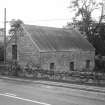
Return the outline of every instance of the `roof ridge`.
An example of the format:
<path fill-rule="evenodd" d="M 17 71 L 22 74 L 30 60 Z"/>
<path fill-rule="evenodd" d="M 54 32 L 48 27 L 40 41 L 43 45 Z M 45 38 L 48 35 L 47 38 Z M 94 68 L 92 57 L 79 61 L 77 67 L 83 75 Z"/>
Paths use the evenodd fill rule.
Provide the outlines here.
<path fill-rule="evenodd" d="M 46 29 L 44 28 L 51 29 L 55 29 L 58 30 L 56 29 L 64 30 L 68 30 L 64 28 L 57 27 L 45 26 L 36 25 L 24 24 L 24 25 L 28 26 L 32 26 L 42 28 Z"/>

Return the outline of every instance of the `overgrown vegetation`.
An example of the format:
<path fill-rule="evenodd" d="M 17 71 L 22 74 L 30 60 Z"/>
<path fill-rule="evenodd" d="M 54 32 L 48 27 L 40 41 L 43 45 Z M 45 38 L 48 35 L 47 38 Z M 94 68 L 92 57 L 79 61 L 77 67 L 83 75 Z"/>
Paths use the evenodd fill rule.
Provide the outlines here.
<path fill-rule="evenodd" d="M 26 67 L 22 68 L 21 69 L 20 65 L 15 66 L 14 64 L 10 65 L 4 65 L 0 66 L 0 74 L 8 76 L 13 76 L 25 78 L 36 79 L 49 80 L 53 81 L 66 82 L 71 83 L 86 84 L 96 85 L 101 86 L 105 86 L 105 73 L 96 72 L 92 71 L 88 72 L 90 71 L 77 71 L 79 70 L 73 71 L 62 71 L 64 72 L 58 71 L 45 70 L 41 69 L 31 68 L 30 67 L 26 65 Z M 17 69 L 17 75 L 16 72 L 15 73 L 16 70 L 14 69 Z"/>

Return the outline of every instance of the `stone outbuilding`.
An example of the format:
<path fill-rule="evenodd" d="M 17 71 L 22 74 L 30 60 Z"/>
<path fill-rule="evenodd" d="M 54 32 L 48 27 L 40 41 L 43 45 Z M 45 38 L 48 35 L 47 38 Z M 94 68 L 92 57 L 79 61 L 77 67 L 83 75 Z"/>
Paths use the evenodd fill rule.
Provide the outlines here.
<path fill-rule="evenodd" d="M 41 69 L 50 70 L 70 71 L 75 70 L 87 70 L 85 69 L 91 70 L 94 68 L 94 64 L 95 50 L 93 46 L 85 39 L 83 38 L 79 32 L 74 29 L 70 29 L 58 28 L 54 28 L 41 26 L 29 25 L 22 24 L 21 26 L 22 32 L 18 31 L 15 37 L 13 35 L 7 44 L 7 60 L 10 61 L 17 59 L 17 60 L 20 65 L 24 66 L 31 63 L 35 65 L 36 67 L 40 67 Z"/>

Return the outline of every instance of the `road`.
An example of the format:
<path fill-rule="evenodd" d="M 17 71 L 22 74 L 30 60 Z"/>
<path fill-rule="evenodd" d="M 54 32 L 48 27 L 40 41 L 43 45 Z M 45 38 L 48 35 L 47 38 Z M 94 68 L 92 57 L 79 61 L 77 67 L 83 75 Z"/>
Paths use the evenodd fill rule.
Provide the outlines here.
<path fill-rule="evenodd" d="M 67 88 L 52 86 L 41 84 L 34 84 L 29 82 L 25 82 L 9 80 L 0 79 L 0 105 L 105 105 L 105 93 L 101 93 L 97 92 L 87 91 L 76 89 Z"/>

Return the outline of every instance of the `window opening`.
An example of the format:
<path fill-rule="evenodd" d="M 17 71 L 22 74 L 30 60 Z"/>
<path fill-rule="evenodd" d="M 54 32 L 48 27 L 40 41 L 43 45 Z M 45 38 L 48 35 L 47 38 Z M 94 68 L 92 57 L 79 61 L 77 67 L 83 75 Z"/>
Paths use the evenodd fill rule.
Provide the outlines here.
<path fill-rule="evenodd" d="M 70 70 L 72 70 L 73 72 L 74 68 L 74 62 L 70 62 Z"/>
<path fill-rule="evenodd" d="M 50 70 L 54 70 L 55 66 L 55 64 L 54 63 L 50 63 Z"/>
<path fill-rule="evenodd" d="M 12 45 L 12 58 L 13 60 L 17 60 L 17 45 L 15 44 L 16 45 Z"/>
<path fill-rule="evenodd" d="M 86 68 L 89 68 L 90 66 L 90 60 L 86 60 Z"/>

